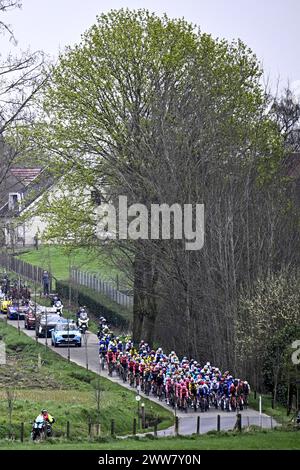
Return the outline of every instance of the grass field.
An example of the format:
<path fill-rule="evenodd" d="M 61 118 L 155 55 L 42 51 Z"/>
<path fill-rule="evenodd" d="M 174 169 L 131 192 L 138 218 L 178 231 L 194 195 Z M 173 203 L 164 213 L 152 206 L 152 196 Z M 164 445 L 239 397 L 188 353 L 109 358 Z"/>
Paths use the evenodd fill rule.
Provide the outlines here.
<path fill-rule="evenodd" d="M 127 282 L 124 278 L 124 274 L 115 267 L 104 252 L 99 250 L 96 253 L 87 249 L 83 248 L 74 249 L 69 258 L 63 247 L 51 245 L 43 245 L 38 250 L 32 249 L 19 254 L 18 257 L 26 262 L 46 269 L 52 272 L 55 277 L 59 280 L 67 280 L 69 277 L 69 266 L 72 265 L 83 271 L 87 271 L 99 275 L 102 279 L 110 282 L 116 286 L 117 275 L 121 284 Z"/>
<path fill-rule="evenodd" d="M 37 444 L 26 442 L 22 443 L 18 442 L 0 440 L 0 449 L 6 449 L 19 450 L 23 449 L 46 450 L 108 450 L 249 450 L 300 450 L 300 431 L 285 431 L 275 430 L 273 431 L 246 431 L 240 434 L 236 433 L 225 433 L 187 437 L 169 438 L 161 438 L 147 437 L 124 439 L 109 439 L 96 442 L 92 441 L 70 442 L 58 442 L 54 440 Z"/>
<path fill-rule="evenodd" d="M 275 408 L 272 408 L 272 399 L 271 395 L 262 394 L 262 412 L 268 415 L 273 417 L 278 423 L 285 424 L 289 424 L 293 420 L 294 414 L 287 415 L 287 408 L 277 402 Z M 254 397 L 254 393 L 251 393 L 249 399 L 249 405 L 254 409 L 258 411 L 259 409 L 259 396 L 258 392 L 255 400 Z"/>
<path fill-rule="evenodd" d="M 13 397 L 12 424 L 11 430 L 18 437 L 21 423 L 25 423 L 25 435 L 29 435 L 32 420 L 37 416 L 42 408 L 47 408 L 56 418 L 54 429 L 57 436 L 64 435 L 66 430 L 66 422 L 70 420 L 71 437 L 87 437 L 89 420 L 95 423 L 98 419 L 96 395 L 100 391 L 100 416 L 101 430 L 104 435 L 110 431 L 111 419 L 115 420 L 116 433 L 121 435 L 132 433 L 133 419 L 137 417 L 137 406 L 134 392 L 128 391 L 106 379 L 71 363 L 44 346 L 35 342 L 21 331 L 19 336 L 17 329 L 0 320 L 0 338 L 6 345 L 7 365 L 0 365 L 0 437 L 7 436 L 9 422 L 7 393 L 8 389 Z M 160 419 L 159 427 L 167 427 L 173 424 L 173 417 L 171 412 L 145 399 L 145 408 L 148 412 L 148 417 Z"/>

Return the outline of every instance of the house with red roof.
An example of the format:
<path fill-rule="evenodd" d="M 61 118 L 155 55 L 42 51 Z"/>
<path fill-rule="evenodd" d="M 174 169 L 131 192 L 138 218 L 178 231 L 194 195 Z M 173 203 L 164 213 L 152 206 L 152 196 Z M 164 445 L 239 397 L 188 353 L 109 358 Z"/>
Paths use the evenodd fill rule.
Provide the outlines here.
<path fill-rule="evenodd" d="M 0 194 L 0 246 L 18 247 L 19 246 L 30 246 L 35 244 L 36 237 L 44 231 L 45 227 L 45 222 L 38 216 L 33 217 L 26 221 L 22 221 L 20 216 L 24 210 L 28 207 L 47 190 L 50 188 L 53 182 L 46 170 L 38 167 L 31 168 L 19 167 L 12 167 L 7 170 L 5 177 L 1 183 Z"/>

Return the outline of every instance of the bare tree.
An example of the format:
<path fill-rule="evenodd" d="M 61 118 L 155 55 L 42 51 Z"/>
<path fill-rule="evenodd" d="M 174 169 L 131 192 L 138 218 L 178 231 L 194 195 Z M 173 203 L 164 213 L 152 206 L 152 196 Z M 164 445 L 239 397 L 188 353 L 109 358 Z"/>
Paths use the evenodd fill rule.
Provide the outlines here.
<path fill-rule="evenodd" d="M 47 76 L 43 74 L 44 62 L 44 54 L 41 52 L 26 52 L 17 57 L 10 53 L 6 58 L 2 56 L 0 48 L 0 207 L 7 202 L 7 191 L 11 189 L 12 182 L 9 177 L 9 171 L 12 166 L 18 163 L 23 163 L 25 158 L 24 151 L 16 137 L 16 132 L 19 127 L 32 121 L 34 114 L 32 102 L 35 95 L 45 82 Z M 15 44 L 16 42 L 11 27 L 2 20 L 2 16 L 11 9 L 20 7 L 21 3 L 16 0 L 0 0 L 0 33 L 7 33 L 11 41 Z M 12 134 L 14 134 L 14 138 L 12 143 Z"/>
<path fill-rule="evenodd" d="M 7 407 L 8 414 L 9 430 L 9 437 L 13 436 L 12 435 L 12 416 L 14 404 L 16 399 L 16 395 L 15 390 L 13 390 L 9 388 L 6 389 Z"/>
<path fill-rule="evenodd" d="M 0 0 L 0 13 L 4 13 L 16 8 L 20 8 L 22 3 L 18 0 Z M 10 25 L 0 19 L 0 33 L 8 33 L 10 41 L 17 43 Z"/>
<path fill-rule="evenodd" d="M 292 152 L 300 152 L 300 102 L 292 91 L 288 86 L 280 97 L 275 97 L 273 103 L 271 111 L 278 128 L 284 139 L 287 151 Z"/>

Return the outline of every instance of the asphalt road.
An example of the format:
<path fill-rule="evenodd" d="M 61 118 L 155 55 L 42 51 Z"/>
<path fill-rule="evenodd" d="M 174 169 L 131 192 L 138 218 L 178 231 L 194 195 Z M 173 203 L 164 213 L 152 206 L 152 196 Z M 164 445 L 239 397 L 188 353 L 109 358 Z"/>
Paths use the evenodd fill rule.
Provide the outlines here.
<path fill-rule="evenodd" d="M 70 354 L 70 360 L 75 363 L 96 373 L 128 389 L 133 390 L 128 384 L 120 381 L 118 377 L 109 377 L 107 371 L 100 370 L 98 355 L 98 339 L 96 335 L 90 332 L 86 332 L 86 346 L 83 340 L 82 348 L 78 348 L 73 346 L 67 347 L 60 347 L 54 348 L 51 344 L 51 338 L 46 339 L 49 348 L 67 359 Z M 205 413 L 197 412 L 190 410 L 186 413 L 177 411 L 177 415 L 179 419 L 179 434 L 184 435 L 190 435 L 197 432 L 197 417 L 200 416 L 200 434 L 205 433 L 209 431 L 217 429 L 217 415 L 220 415 L 220 420 L 221 430 L 228 430 L 233 429 L 236 422 L 236 413 L 211 409 Z M 266 428 L 270 428 L 278 424 L 273 419 L 265 414 L 260 415 L 259 412 L 252 409 L 242 410 L 242 426 L 255 425 Z M 170 436 L 175 435 L 175 429 L 174 426 L 158 432 L 159 436 Z M 24 327 L 24 322 L 20 320 L 20 327 L 23 332 L 29 336 L 35 339 L 35 330 L 26 330 Z M 17 321 L 9 320 L 7 323 L 17 328 Z M 37 341 L 45 346 L 46 338 L 39 338 Z M 172 409 L 162 401 L 160 405 L 170 410 Z M 151 397 L 146 397 L 154 402 L 159 403 L 158 399 Z M 141 392 L 141 397 L 146 396 Z"/>

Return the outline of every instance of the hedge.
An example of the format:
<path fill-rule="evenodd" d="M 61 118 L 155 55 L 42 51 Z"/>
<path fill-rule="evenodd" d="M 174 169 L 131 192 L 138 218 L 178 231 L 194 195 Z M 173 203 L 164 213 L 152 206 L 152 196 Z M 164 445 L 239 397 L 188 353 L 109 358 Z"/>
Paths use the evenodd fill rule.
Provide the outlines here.
<path fill-rule="evenodd" d="M 110 324 L 120 329 L 130 330 L 132 323 L 132 312 L 126 308 L 109 299 L 104 295 L 84 286 L 78 286 L 76 289 L 72 288 L 71 295 L 72 300 L 80 305 L 85 305 L 94 317 L 98 319 L 102 316 L 104 316 Z M 69 284 L 65 281 L 57 280 L 56 285 L 56 290 L 59 295 L 64 298 L 69 298 Z"/>

